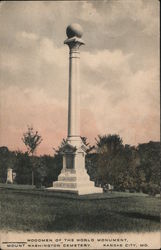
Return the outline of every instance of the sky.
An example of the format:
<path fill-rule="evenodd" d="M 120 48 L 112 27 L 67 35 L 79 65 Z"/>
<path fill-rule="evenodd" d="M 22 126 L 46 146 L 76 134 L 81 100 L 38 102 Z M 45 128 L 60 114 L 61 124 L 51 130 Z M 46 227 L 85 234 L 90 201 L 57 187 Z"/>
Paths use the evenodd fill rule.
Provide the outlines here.
<path fill-rule="evenodd" d="M 86 136 L 92 145 L 97 135 L 114 134 L 119 134 L 125 144 L 136 145 L 160 139 L 160 122 L 159 49 L 159 0 L 101 0 L 98 1 L 1 1 L 0 6 L 0 125 L 0 146 L 6 146 L 11 150 L 20 150 L 25 151 L 25 146 L 21 140 L 23 133 L 27 131 L 27 125 L 32 126 L 42 136 L 43 140 L 38 149 L 37 154 L 48 154 L 53 155 L 53 149 L 60 145 L 61 140 L 67 136 L 68 71 L 68 57 L 69 49 L 64 43 L 66 36 L 66 27 L 73 22 L 81 25 L 84 31 L 82 38 L 86 44 L 80 48 L 81 108 L 81 135 Z"/>

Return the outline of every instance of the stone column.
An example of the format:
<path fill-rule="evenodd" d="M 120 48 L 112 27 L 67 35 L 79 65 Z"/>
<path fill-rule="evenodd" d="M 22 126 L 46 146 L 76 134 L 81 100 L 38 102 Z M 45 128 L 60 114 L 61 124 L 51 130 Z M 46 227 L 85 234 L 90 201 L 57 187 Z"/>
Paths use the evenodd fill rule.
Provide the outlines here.
<path fill-rule="evenodd" d="M 79 68 L 80 54 L 79 50 L 80 46 L 84 44 L 83 40 L 81 39 L 82 35 L 82 27 L 78 24 L 72 24 L 67 27 L 66 33 L 68 38 L 63 42 L 69 46 L 69 82 L 68 105 L 68 133 L 67 140 L 65 144 L 61 149 L 63 156 L 63 169 L 58 177 L 58 181 L 53 182 L 53 187 L 47 189 L 52 190 L 60 192 L 71 192 L 80 195 L 92 193 L 102 193 L 102 189 L 95 187 L 93 182 L 91 182 L 89 177 L 86 171 L 85 165 L 85 161 L 86 147 L 83 143 L 80 136 L 80 103 Z"/>
<path fill-rule="evenodd" d="M 68 26 L 66 33 L 67 33 L 68 39 L 66 39 L 64 43 L 68 45 L 69 47 L 69 82 L 68 103 L 68 141 L 70 141 L 73 145 L 77 145 L 76 141 L 80 141 L 80 95 L 79 70 L 79 66 L 80 56 L 79 47 L 84 44 L 83 40 L 81 39 L 82 33 L 82 29 L 80 25 L 76 24 L 71 24 L 73 25 Z"/>

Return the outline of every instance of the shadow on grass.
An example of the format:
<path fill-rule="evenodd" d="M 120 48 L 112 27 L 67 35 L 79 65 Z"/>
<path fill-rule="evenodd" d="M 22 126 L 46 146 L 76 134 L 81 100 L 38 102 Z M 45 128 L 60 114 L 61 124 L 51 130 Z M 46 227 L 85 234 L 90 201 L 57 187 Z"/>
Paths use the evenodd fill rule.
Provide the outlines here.
<path fill-rule="evenodd" d="M 114 216 L 112 219 L 112 217 L 108 219 L 106 218 L 103 219 L 102 215 L 91 215 L 90 217 L 87 215 L 82 215 L 84 216 L 78 215 L 74 215 L 62 216 L 57 215 L 54 221 L 55 222 L 51 221 L 46 224 L 46 230 L 49 231 L 55 231 L 60 232 L 58 231 L 79 232 L 100 232 L 115 231 L 116 229 L 116 227 L 114 228 L 113 224 L 111 220 L 111 219 L 114 220 Z"/>
<path fill-rule="evenodd" d="M 1 209 L 3 216 L 1 216 L 1 223 L 0 228 L 4 229 L 41 232 L 45 231 L 52 232 L 64 232 L 62 231 L 71 232 L 119 232 L 142 231 L 155 231 L 160 229 L 159 219 L 160 201 L 159 199 L 148 197 L 114 197 L 110 199 L 105 195 L 101 195 L 107 198 L 106 200 L 102 199 L 96 200 L 96 196 L 92 195 L 92 199 L 85 199 L 79 200 L 73 195 L 67 196 L 71 198 L 63 197 L 58 197 L 54 194 L 49 192 L 47 196 L 45 192 L 34 192 L 28 193 L 15 192 L 11 190 L 1 190 L 0 194 L 1 202 Z"/>
<path fill-rule="evenodd" d="M 97 215 L 90 215 L 90 217 L 87 215 L 79 215 L 81 216 L 75 215 L 73 218 L 73 215 L 63 216 L 56 216 L 56 217 L 53 223 L 53 221 L 48 222 L 45 226 L 46 227 L 46 231 L 51 232 L 61 232 L 65 231 L 70 232 L 119 232 L 137 232 L 135 231 L 146 232 L 144 223 L 138 221 L 138 214 L 136 218 L 133 214 L 132 214 L 131 218 L 130 218 L 125 221 L 124 216 L 121 215 L 122 218 L 120 218 L 119 212 L 118 214 L 109 214 L 109 216 Z M 143 220 L 145 216 L 140 215 L 139 219 L 142 221 Z M 155 221 L 156 218 L 153 218 L 153 223 L 157 223 Z M 151 225 L 151 224 L 150 220 L 147 225 Z M 149 220 L 149 217 L 145 219 Z M 156 230 L 155 226 L 153 230 Z M 157 222 L 158 222 L 158 218 L 157 217 Z"/>
<path fill-rule="evenodd" d="M 136 212 L 119 212 L 117 213 L 126 217 L 138 219 L 142 219 L 149 220 L 160 223 L 160 216 L 151 215 L 147 214 L 144 214 Z"/>
<path fill-rule="evenodd" d="M 33 188 L 28 189 L 25 186 L 23 189 L 16 187 L 19 185 L 15 185 L 15 187 L 14 189 L 13 187 L 14 185 L 8 186 L 10 187 L 3 185 L 2 188 L 0 184 L 0 190 L 3 192 L 11 192 L 17 194 L 24 194 L 25 196 L 50 197 L 55 197 L 59 199 L 64 199 L 83 200 L 99 200 L 114 199 L 119 198 L 117 199 L 131 198 L 143 196 L 145 197 L 148 195 L 144 194 L 136 193 L 137 194 L 132 193 L 118 192 L 108 193 L 90 194 L 83 195 L 79 195 L 75 193 L 59 192 L 50 191 L 45 189 L 31 189 Z"/>

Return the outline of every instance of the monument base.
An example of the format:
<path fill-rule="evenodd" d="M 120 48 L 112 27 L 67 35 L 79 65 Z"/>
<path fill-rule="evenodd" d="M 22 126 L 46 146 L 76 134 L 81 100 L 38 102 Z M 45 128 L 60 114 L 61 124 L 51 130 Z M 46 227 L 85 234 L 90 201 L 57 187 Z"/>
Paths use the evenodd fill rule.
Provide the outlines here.
<path fill-rule="evenodd" d="M 90 181 L 89 175 L 87 173 L 85 167 L 85 153 L 86 147 L 83 143 L 80 137 L 74 137 L 70 138 L 69 136 L 67 143 L 62 147 L 63 161 L 63 168 L 60 175 L 58 177 L 58 181 L 54 182 L 53 183 L 53 187 L 49 188 L 47 190 L 62 192 L 77 193 L 75 194 L 82 195 L 96 193 L 101 193 L 103 192 L 102 188 L 96 187 L 94 186 L 94 182 Z"/>
<path fill-rule="evenodd" d="M 90 194 L 97 193 L 103 193 L 103 192 L 102 188 L 96 187 L 94 186 L 94 182 L 90 181 L 88 174 L 84 171 L 80 173 L 78 173 L 74 170 L 65 170 L 67 171 L 62 171 L 58 178 L 58 181 L 54 182 L 53 183 L 53 187 L 47 188 L 50 191 L 65 192 L 74 193 L 80 195 Z"/>

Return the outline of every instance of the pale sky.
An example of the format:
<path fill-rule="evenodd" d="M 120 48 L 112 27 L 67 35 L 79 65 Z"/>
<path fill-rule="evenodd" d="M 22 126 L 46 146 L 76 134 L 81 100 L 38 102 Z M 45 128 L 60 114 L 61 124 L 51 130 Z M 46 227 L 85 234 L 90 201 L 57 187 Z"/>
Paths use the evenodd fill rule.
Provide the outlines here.
<path fill-rule="evenodd" d="M 66 27 L 73 22 L 79 23 L 84 29 L 83 39 L 87 45 L 81 47 L 81 65 L 80 69 L 81 83 L 81 135 L 88 137 L 90 144 L 94 143 L 94 138 L 99 134 L 119 134 L 123 139 L 124 143 L 135 145 L 153 140 L 158 141 L 160 136 L 159 63 L 159 0 L 105 0 L 103 1 L 44 1 L 12 1 L 0 2 L 0 123 L 0 146 L 6 146 L 11 150 L 25 150 L 21 137 L 27 129 L 27 125 L 33 125 L 34 129 L 38 131 L 44 139 L 36 153 L 41 154 L 53 154 L 53 147 L 57 147 L 63 138 L 66 138 L 67 132 L 68 74 L 68 47 L 62 43 L 66 38 Z"/>

